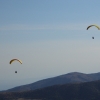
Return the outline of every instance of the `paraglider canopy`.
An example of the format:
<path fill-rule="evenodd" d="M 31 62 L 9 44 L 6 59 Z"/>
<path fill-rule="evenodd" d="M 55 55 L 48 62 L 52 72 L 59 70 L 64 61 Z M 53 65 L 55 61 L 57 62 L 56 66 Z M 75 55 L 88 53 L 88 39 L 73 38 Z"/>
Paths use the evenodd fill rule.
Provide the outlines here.
<path fill-rule="evenodd" d="M 10 60 L 9 64 L 12 64 L 12 62 L 17 61 L 21 63 L 22 65 L 22 61 L 18 59 L 14 59 Z"/>
<path fill-rule="evenodd" d="M 87 31 L 90 27 L 94 26 L 99 29 L 97 30 L 100 30 L 100 27 L 96 25 L 91 25 L 87 27 Z"/>

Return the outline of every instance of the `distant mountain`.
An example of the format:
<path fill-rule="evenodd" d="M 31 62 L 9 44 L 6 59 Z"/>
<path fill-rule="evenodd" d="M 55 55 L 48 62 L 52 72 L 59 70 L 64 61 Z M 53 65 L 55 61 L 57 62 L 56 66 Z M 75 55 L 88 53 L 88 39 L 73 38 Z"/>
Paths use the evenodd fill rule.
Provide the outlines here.
<path fill-rule="evenodd" d="M 72 83 L 81 82 L 86 82 L 98 80 L 100 79 L 100 73 L 86 74 L 77 72 L 73 72 L 71 73 L 70 73 L 58 76 L 51 78 L 41 80 L 33 83 L 21 86 L 16 87 L 8 90 L 6 90 L 10 92 L 13 91 L 22 91 L 33 90 L 46 87 L 55 85 L 60 84 Z"/>
<path fill-rule="evenodd" d="M 89 82 L 79 83 L 70 83 L 62 85 L 56 85 L 47 87 L 40 89 L 28 91 L 20 92 L 12 92 L 0 93 L 0 100 L 100 100 L 100 80 L 96 81 Z"/>

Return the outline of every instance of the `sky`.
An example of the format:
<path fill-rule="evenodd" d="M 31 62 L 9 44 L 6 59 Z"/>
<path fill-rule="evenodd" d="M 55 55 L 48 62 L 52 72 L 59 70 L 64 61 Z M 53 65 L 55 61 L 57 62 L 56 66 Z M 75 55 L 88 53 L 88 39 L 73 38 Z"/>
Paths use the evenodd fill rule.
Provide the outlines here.
<path fill-rule="evenodd" d="M 88 26 L 92 24 L 100 25 L 100 20 L 99 22 L 100 16 L 99 10 L 100 8 L 100 0 L 88 0 L 84 1 L 80 0 L 0 0 L 0 90 L 4 90 L 9 89 L 14 87 L 31 83 L 36 82 L 36 81 L 65 74 L 72 72 L 76 72 L 87 73 L 87 74 L 100 72 L 100 36 L 99 32 L 100 32 L 96 27 L 93 27 L 88 30 L 86 30 L 87 26 Z M 24 64 L 20 64 L 18 61 L 13 62 L 10 66 L 9 61 L 14 58 L 20 59 L 23 63 Z M 15 72 L 16 71 L 19 73 L 15 74 Z M 92 36 L 94 36 L 94 39 L 92 39 Z"/>

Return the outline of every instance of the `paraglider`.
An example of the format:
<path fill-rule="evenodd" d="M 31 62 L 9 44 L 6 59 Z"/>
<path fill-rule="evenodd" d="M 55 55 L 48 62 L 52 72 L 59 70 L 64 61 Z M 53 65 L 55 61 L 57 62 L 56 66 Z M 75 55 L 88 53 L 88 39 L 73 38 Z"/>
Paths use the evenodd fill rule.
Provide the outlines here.
<path fill-rule="evenodd" d="M 90 27 L 95 26 L 99 31 L 100 29 L 100 27 L 96 25 L 91 25 L 87 27 L 87 31 Z"/>
<path fill-rule="evenodd" d="M 96 25 L 91 25 L 87 27 L 87 31 L 90 27 L 95 26 L 99 31 L 100 29 L 100 27 Z M 91 38 L 94 39 L 94 37 Z"/>
<path fill-rule="evenodd" d="M 21 63 L 22 65 L 22 61 L 18 59 L 13 59 L 8 63 L 11 64 L 13 63 L 11 62 L 17 61 Z"/>
<path fill-rule="evenodd" d="M 22 64 L 22 61 L 18 59 L 14 59 L 10 60 L 9 64 L 12 64 L 12 62 L 17 61 L 21 64 Z M 17 71 L 14 72 L 17 73 Z"/>

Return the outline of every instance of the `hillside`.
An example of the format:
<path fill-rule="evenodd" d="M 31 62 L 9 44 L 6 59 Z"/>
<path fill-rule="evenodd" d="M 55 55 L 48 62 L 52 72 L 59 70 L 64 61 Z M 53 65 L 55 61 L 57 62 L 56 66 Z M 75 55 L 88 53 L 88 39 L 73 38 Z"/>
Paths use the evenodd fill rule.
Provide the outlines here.
<path fill-rule="evenodd" d="M 41 80 L 33 83 L 21 86 L 16 87 L 8 90 L 6 91 L 22 91 L 33 90 L 46 87 L 59 84 L 73 83 L 80 82 L 86 82 L 98 80 L 100 79 L 100 73 L 87 74 L 75 72 L 71 72 L 73 73 L 67 73 L 69 74 L 62 75 L 55 77 Z"/>
<path fill-rule="evenodd" d="M 30 91 L 22 92 L 17 92 L 1 93 L 0 96 L 0 100 L 100 100 L 100 80 L 98 81 L 87 82 L 81 83 L 77 83 L 60 85 L 56 85 L 40 89 Z"/>

